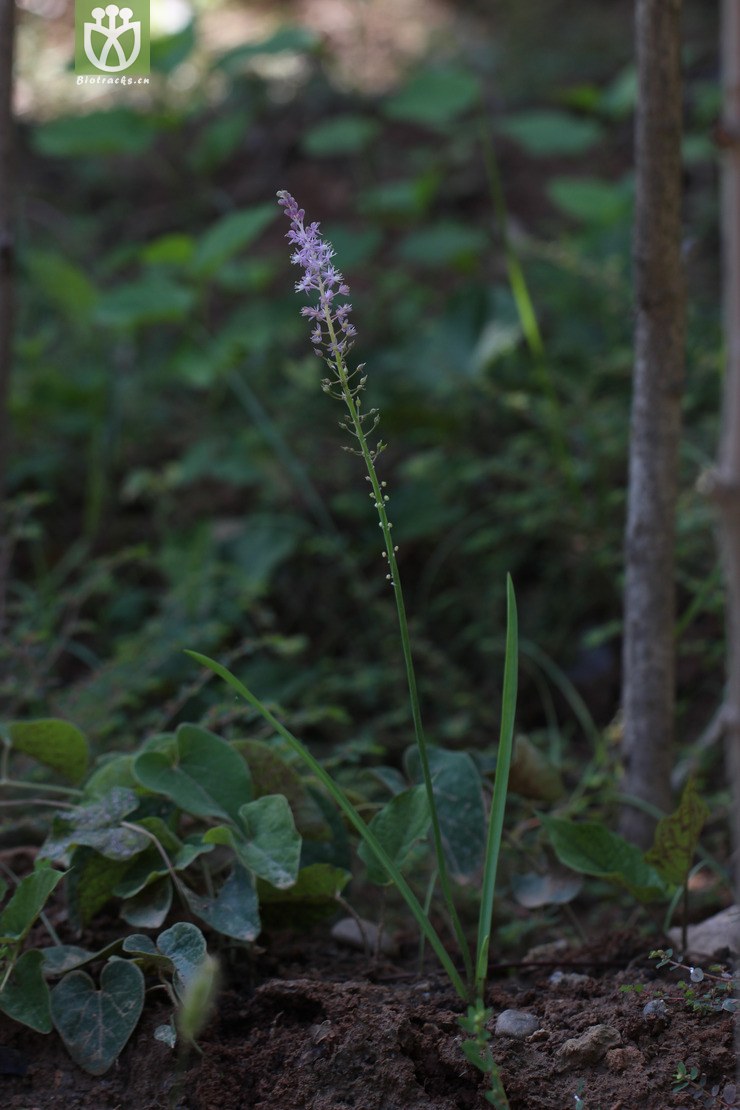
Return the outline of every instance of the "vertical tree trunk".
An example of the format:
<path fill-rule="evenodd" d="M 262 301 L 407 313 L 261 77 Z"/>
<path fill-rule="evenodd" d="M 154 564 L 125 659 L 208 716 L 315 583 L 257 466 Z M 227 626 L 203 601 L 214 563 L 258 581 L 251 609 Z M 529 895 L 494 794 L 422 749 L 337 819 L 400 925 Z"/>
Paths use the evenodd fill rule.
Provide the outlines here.
<path fill-rule="evenodd" d="M 625 768 L 623 791 L 667 811 L 672 807 L 670 777 L 673 755 L 675 680 L 674 635 L 675 616 L 674 544 L 683 375 L 685 294 L 681 258 L 681 145 L 682 123 L 681 48 L 681 0 L 636 0 L 636 41 L 638 81 L 635 152 L 636 168 L 636 205 L 633 252 L 636 323 L 626 546 L 623 675 L 624 750 Z M 646 847 L 652 836 L 655 820 L 635 806 L 626 805 L 622 817 L 622 832 L 631 840 Z"/>
<path fill-rule="evenodd" d="M 726 587 L 727 679 L 724 720 L 727 770 L 734 800 L 731 809 L 736 900 L 740 902 L 740 5 L 737 0 L 723 0 L 722 13 L 723 126 L 721 131 L 725 138 L 722 171 L 723 298 L 724 302 L 726 365 L 722 428 L 718 465 L 711 478 L 710 490 L 719 505 Z"/>
<path fill-rule="evenodd" d="M 12 108 L 15 0 L 0 0 L 0 527 L 2 523 L 2 503 L 5 491 L 9 428 L 8 405 L 12 352 L 14 305 L 14 246 L 13 221 L 14 201 L 13 112 Z"/>

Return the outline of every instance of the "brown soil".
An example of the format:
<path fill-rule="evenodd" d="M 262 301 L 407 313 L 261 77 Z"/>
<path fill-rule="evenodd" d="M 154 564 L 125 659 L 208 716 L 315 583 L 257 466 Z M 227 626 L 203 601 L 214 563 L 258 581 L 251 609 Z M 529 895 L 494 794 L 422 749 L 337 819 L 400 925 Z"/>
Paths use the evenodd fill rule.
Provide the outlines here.
<path fill-rule="evenodd" d="M 274 938 L 250 968 L 231 975 L 215 1016 L 201 1037 L 202 1056 L 191 1055 L 178 1092 L 177 1057 L 152 1035 L 167 1014 L 151 997 L 140 1025 L 116 1065 L 103 1078 L 92 1078 L 73 1065 L 55 1034 L 44 1038 L 3 1019 L 0 1023 L 0 1105 L 6 1110 L 169 1110 L 423 1110 L 460 1110 L 488 1105 L 478 1073 L 466 1064 L 460 1051 L 459 1000 L 433 968 L 420 977 L 387 961 L 378 966 L 340 948 L 321 929 L 307 938 Z M 656 975 L 644 957 L 645 941 L 613 936 L 601 945 L 562 953 L 559 962 L 516 967 L 514 977 L 494 980 L 488 1000 L 496 1015 L 508 1008 L 527 1010 L 539 1019 L 539 1029 L 526 1039 L 494 1038 L 494 1050 L 513 1110 L 573 1110 L 578 1093 L 586 1110 L 656 1110 L 695 1105 L 690 1092 L 674 1093 L 671 1079 L 680 1060 L 696 1065 L 711 1085 L 733 1079 L 732 1018 L 727 1014 L 698 1015 L 687 1008 L 665 970 Z M 561 1051 L 563 1044 L 597 1025 L 610 1026 L 615 1044 L 584 1057 Z M 642 1007 L 660 993 L 668 996 L 666 1019 L 645 1019 Z M 623 993 L 621 985 L 645 983 L 643 993 Z M 565 973 L 557 984 L 549 979 L 557 968 Z"/>

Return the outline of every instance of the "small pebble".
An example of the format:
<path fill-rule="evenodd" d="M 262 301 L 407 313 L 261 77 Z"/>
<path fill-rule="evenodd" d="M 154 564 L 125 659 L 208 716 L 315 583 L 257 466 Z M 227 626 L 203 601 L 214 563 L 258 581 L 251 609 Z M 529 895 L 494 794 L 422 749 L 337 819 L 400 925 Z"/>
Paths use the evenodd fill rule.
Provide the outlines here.
<path fill-rule="evenodd" d="M 498 1015 L 495 1025 L 495 1034 L 499 1036 L 506 1036 L 518 1039 L 525 1039 L 530 1036 L 540 1028 L 540 1022 L 536 1015 L 528 1012 L 508 1009 Z"/>
<path fill-rule="evenodd" d="M 661 997 L 650 1001 L 643 1007 L 643 1017 L 646 1019 L 662 1019 L 667 1017 L 668 1011 L 665 1001 Z"/>
<path fill-rule="evenodd" d="M 551 986 L 579 986 L 589 982 L 589 976 L 580 973 L 564 972 L 556 969 L 549 977 L 548 981 Z"/>
<path fill-rule="evenodd" d="M 379 934 L 378 926 L 372 922 L 364 920 L 359 921 L 351 917 L 340 919 L 331 929 L 331 935 L 339 943 L 351 948 L 363 950 L 368 946 L 372 955 L 376 950 L 386 956 L 393 956 L 398 954 L 398 945 L 394 938 L 386 932 Z"/>

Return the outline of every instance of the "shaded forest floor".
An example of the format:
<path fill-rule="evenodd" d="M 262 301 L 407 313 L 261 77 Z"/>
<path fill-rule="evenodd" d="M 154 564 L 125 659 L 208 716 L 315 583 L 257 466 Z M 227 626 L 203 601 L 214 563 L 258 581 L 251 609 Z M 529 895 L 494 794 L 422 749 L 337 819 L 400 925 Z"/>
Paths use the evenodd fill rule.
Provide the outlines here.
<path fill-rule="evenodd" d="M 153 1030 L 167 1015 L 150 1003 L 138 1030 L 113 1069 L 100 1079 L 84 1074 L 72 1064 L 58 1038 L 39 1036 L 6 1021 L 0 1023 L 2 1078 L 0 1097 L 6 1110 L 114 1110 L 164 1110 L 173 1106 L 185 1110 L 422 1110 L 459 1110 L 487 1105 L 478 1073 L 463 1061 L 459 1000 L 433 967 L 420 976 L 412 968 L 412 944 L 408 961 L 373 963 L 336 945 L 323 927 L 305 937 L 271 936 L 250 969 L 231 969 L 216 1013 L 201 1037 L 202 1057 L 193 1053 L 179 1072 L 176 1054 L 153 1038 Z M 707 1088 L 732 1081 L 735 1072 L 731 1015 L 697 1014 L 683 1004 L 665 972 L 656 973 L 647 961 L 643 939 L 617 933 L 584 949 L 564 949 L 555 957 L 510 969 L 512 977 L 495 980 L 487 997 L 495 1019 L 509 1008 L 535 1017 L 536 1029 L 525 1037 L 494 1036 L 494 1050 L 513 1110 L 657 1110 L 696 1104 L 692 1090 L 674 1091 L 672 1080 L 680 1061 L 707 1077 Z M 666 1000 L 666 1016 L 643 1016 L 645 1004 L 662 995 Z M 640 992 L 619 989 L 644 983 Z"/>

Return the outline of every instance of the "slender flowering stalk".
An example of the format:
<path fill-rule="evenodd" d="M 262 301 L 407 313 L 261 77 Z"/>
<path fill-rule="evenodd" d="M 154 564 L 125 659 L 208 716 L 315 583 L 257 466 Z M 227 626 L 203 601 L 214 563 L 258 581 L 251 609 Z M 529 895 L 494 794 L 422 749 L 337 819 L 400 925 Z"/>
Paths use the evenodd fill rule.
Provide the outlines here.
<path fill-rule="evenodd" d="M 291 194 L 283 190 L 278 193 L 278 200 L 292 224 L 286 236 L 295 249 L 290 260 L 304 270 L 303 277 L 295 286 L 297 292 L 318 294 L 316 303 L 303 307 L 301 314 L 313 322 L 311 338 L 316 353 L 326 361 L 331 373 L 322 383 L 323 390 L 344 403 L 349 417 L 342 425 L 357 441 L 358 447 L 353 449 L 363 457 L 374 503 L 385 542 L 384 556 L 388 567 L 387 578 L 394 590 L 415 734 L 429 806 L 441 889 L 465 965 L 468 980 L 472 983 L 473 973 L 471 954 L 455 906 L 444 853 L 420 708 L 405 607 L 396 558 L 397 549 L 391 536 L 392 524 L 388 518 L 386 484 L 378 479 L 374 462 L 385 446 L 381 440 L 372 450 L 367 438 L 377 425 L 379 417 L 375 408 L 363 414 L 361 395 L 366 381 L 361 364 L 353 372 L 347 369 L 346 356 L 352 346 L 356 332 L 349 319 L 351 305 L 337 299 L 349 296 L 349 287 L 333 264 L 334 251 L 331 245 L 321 237 L 318 223 L 305 224 L 305 214 Z"/>

